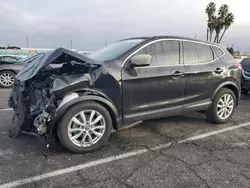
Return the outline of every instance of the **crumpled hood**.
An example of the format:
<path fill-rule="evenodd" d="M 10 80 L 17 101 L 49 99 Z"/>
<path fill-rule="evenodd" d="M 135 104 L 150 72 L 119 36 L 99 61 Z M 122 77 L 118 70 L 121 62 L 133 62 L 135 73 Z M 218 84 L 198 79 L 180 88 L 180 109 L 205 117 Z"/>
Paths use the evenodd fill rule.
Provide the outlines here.
<path fill-rule="evenodd" d="M 96 61 L 85 56 L 64 48 L 59 48 L 52 51 L 47 52 L 35 59 L 24 67 L 16 76 L 16 79 L 21 81 L 25 81 L 30 79 L 34 77 L 40 70 L 50 64 L 62 64 L 63 62 L 68 63 L 72 63 L 70 62 L 75 61 L 79 63 L 83 63 L 86 67 L 99 67 L 100 63 Z"/>

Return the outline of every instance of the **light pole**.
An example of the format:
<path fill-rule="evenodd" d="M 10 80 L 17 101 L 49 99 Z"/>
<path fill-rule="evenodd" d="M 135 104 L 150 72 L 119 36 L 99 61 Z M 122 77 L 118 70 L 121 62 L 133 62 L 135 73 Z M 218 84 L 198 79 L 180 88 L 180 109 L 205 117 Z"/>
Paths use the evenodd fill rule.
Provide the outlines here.
<path fill-rule="evenodd" d="M 26 37 L 26 44 L 27 48 L 29 48 L 29 44 L 28 37 Z"/>

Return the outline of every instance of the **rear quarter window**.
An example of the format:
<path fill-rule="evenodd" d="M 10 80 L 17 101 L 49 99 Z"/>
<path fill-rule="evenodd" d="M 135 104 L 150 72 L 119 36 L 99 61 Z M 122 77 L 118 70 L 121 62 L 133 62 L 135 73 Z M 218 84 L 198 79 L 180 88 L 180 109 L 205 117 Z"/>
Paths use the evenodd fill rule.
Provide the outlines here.
<path fill-rule="evenodd" d="M 223 55 L 225 53 L 219 48 L 214 46 L 212 47 L 215 53 L 215 57 L 219 57 Z"/>

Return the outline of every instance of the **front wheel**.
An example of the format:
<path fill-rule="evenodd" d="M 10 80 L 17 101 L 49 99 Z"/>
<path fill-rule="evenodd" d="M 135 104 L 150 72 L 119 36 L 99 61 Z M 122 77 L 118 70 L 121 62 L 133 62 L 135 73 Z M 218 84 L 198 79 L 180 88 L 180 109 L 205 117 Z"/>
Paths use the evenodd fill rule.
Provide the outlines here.
<path fill-rule="evenodd" d="M 89 152 L 97 149 L 106 144 L 112 129 L 112 121 L 109 113 L 107 109 L 100 104 L 95 102 L 85 102 L 75 105 L 68 109 L 61 119 L 59 123 L 57 131 L 60 140 L 63 145 L 70 151 L 79 153 L 84 152 Z"/>
<path fill-rule="evenodd" d="M 225 88 L 222 88 L 217 94 L 214 98 L 211 105 L 209 109 L 206 113 L 207 119 L 214 123 L 226 123 L 232 116 L 235 110 L 236 104 L 236 97 L 233 91 L 229 89 Z"/>

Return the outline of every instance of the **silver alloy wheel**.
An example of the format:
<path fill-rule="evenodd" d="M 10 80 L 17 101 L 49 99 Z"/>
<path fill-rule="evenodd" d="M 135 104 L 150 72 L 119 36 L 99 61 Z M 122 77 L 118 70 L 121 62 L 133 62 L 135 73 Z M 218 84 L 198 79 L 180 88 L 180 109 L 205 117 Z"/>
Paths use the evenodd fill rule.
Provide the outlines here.
<path fill-rule="evenodd" d="M 234 108 L 234 101 L 233 97 L 229 94 L 224 94 L 219 100 L 217 104 L 217 114 L 219 117 L 219 118 L 223 119 L 223 120 L 228 118 L 232 113 Z"/>
<path fill-rule="evenodd" d="M 93 145 L 97 143 L 103 136 L 105 132 L 106 127 L 106 123 L 104 118 L 102 114 L 97 111 L 92 109 L 87 109 L 89 110 L 84 110 L 74 115 L 71 119 L 68 125 L 68 135 L 71 141 L 76 145 L 82 147 L 88 147 Z"/>
<path fill-rule="evenodd" d="M 0 82 L 3 86 L 8 87 L 12 86 L 14 82 L 14 78 L 15 79 L 13 74 L 8 73 L 4 72 L 6 73 L 2 73 L 0 76 Z"/>

